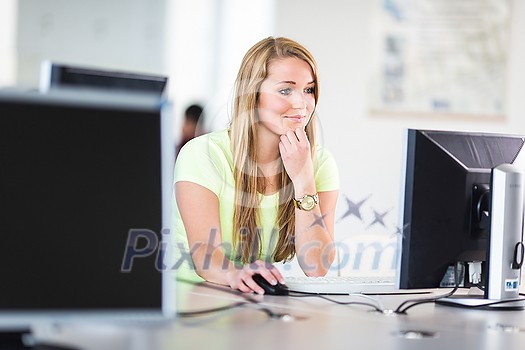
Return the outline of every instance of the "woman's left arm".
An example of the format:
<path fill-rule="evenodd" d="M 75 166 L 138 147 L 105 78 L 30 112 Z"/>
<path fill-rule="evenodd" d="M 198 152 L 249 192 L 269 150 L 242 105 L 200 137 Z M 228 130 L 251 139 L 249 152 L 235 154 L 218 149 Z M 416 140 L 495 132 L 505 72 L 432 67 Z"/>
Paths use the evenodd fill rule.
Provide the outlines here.
<path fill-rule="evenodd" d="M 326 274 L 335 257 L 334 236 L 334 225 L 335 209 L 339 191 L 318 192 L 318 203 L 310 210 L 295 209 L 295 247 L 298 261 L 302 269 L 307 276 L 322 276 Z M 280 149 L 281 157 L 286 171 L 293 183 L 295 199 L 299 199 L 305 195 L 313 195 L 317 193 L 314 176 L 313 162 L 311 156 L 310 145 L 305 132 L 301 128 L 294 131 L 290 131 L 285 135 L 281 135 Z"/>
<path fill-rule="evenodd" d="M 311 211 L 295 209 L 295 245 L 298 261 L 302 269 L 307 276 L 324 276 L 328 271 L 335 257 L 334 236 L 334 226 L 335 208 L 338 196 L 338 191 L 318 192 L 319 202 Z"/>

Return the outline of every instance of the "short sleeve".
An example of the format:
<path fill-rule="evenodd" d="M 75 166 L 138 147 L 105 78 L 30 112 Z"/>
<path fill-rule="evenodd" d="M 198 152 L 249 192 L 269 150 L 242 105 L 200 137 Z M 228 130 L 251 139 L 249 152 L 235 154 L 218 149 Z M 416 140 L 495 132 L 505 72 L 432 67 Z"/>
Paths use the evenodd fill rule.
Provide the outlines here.
<path fill-rule="evenodd" d="M 178 155 L 176 160 L 174 174 L 174 182 L 187 181 L 198 184 L 210 190 L 218 195 L 220 192 L 224 183 L 224 156 L 220 150 L 212 141 L 208 135 L 203 135 L 189 141 L 183 146 Z"/>
<path fill-rule="evenodd" d="M 337 165 L 334 158 L 330 152 L 323 148 L 319 147 L 316 150 L 314 161 L 315 178 L 316 186 L 318 192 L 333 191 L 339 189 L 339 173 Z"/>

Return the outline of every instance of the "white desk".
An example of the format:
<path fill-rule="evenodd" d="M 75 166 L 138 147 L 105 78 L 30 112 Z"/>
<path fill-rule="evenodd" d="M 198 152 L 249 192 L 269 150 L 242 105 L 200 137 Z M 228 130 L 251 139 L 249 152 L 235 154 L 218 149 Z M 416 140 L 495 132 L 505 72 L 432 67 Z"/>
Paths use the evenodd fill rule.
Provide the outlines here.
<path fill-rule="evenodd" d="M 120 325 L 98 324 L 68 324 L 48 329 L 36 330 L 36 334 L 48 340 L 76 345 L 82 349 L 229 349 L 350 349 L 423 349 L 427 350 L 458 349 L 467 350 L 522 349 L 525 345 L 525 311 L 500 311 L 470 310 L 431 304 L 423 304 L 410 309 L 406 315 L 387 315 L 374 312 L 369 307 L 338 305 L 316 297 L 250 296 L 261 303 L 193 318 L 180 318 L 168 324 L 136 324 Z M 200 286 L 183 285 L 179 289 L 179 311 L 199 310 L 223 306 L 244 300 L 241 296 Z M 395 309 L 403 300 L 414 296 L 375 296 L 387 308 Z M 292 315 L 295 319 L 291 321 L 270 318 L 256 307 L 265 307 L 273 311 Z M 367 301 L 359 297 L 338 296 L 337 301 Z M 428 333 L 428 338 L 411 339 L 412 331 Z"/>

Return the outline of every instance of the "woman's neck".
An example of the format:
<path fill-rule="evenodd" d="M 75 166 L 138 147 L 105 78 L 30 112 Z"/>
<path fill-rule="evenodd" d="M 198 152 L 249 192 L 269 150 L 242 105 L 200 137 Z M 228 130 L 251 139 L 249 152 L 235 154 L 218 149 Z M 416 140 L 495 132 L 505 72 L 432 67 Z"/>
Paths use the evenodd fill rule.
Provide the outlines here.
<path fill-rule="evenodd" d="M 281 174 L 282 168 L 279 149 L 280 136 L 266 132 L 268 130 L 259 130 L 257 141 L 258 141 L 257 148 L 257 165 L 260 172 L 261 180 L 264 181 L 264 190 L 261 192 L 266 195 L 272 194 L 279 190 L 278 185 Z"/>
<path fill-rule="evenodd" d="M 280 137 L 274 134 L 270 134 L 261 130 L 258 134 L 258 139 L 257 137 L 258 144 L 256 145 L 257 149 L 257 164 L 259 168 L 263 173 L 264 177 L 270 177 L 280 173 L 281 169 L 280 153 L 279 149 L 279 145 Z"/>

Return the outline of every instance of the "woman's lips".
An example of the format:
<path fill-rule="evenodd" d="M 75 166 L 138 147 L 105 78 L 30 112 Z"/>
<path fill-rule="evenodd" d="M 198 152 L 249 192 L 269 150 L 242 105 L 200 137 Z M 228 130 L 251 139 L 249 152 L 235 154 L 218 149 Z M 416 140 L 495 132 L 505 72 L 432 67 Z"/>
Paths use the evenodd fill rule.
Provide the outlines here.
<path fill-rule="evenodd" d="M 286 116 L 285 118 L 295 122 L 301 122 L 304 118 L 303 116 L 299 115 L 296 115 L 292 116 Z"/>

